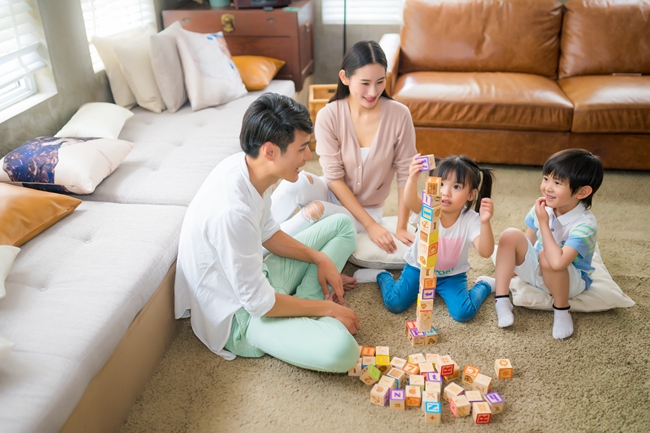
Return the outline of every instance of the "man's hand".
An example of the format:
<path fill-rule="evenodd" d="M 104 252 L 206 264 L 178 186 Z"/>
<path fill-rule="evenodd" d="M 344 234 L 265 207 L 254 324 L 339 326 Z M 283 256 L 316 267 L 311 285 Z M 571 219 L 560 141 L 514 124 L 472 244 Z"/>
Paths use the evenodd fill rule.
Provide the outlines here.
<path fill-rule="evenodd" d="M 415 235 L 411 233 L 406 229 L 401 228 L 397 228 L 396 233 L 396 238 L 404 244 L 408 246 L 411 246 L 415 239 Z"/>
<path fill-rule="evenodd" d="M 392 236 L 389 231 L 377 223 L 375 222 L 368 227 L 366 229 L 371 240 L 380 248 L 385 251 L 389 253 L 393 253 L 396 251 L 397 247 Z"/>
<path fill-rule="evenodd" d="M 323 292 L 325 299 L 330 299 L 343 305 L 344 305 L 343 294 L 344 292 L 342 280 L 340 273 L 330 258 L 325 253 L 319 252 L 315 261 L 318 268 L 318 280 Z M 332 294 L 328 288 L 328 284 L 332 287 L 333 292 Z"/>
<path fill-rule="evenodd" d="M 340 321 L 347 329 L 352 335 L 356 334 L 360 328 L 360 321 L 358 317 L 355 312 L 351 309 L 341 305 L 339 305 L 331 301 L 323 301 L 331 303 L 331 310 L 329 316 L 334 318 Z"/>
<path fill-rule="evenodd" d="M 544 226 L 548 226 L 549 222 L 549 216 L 545 208 L 546 206 L 546 199 L 543 197 L 541 197 L 536 200 L 535 205 L 535 212 L 538 219 L 540 228 Z"/>

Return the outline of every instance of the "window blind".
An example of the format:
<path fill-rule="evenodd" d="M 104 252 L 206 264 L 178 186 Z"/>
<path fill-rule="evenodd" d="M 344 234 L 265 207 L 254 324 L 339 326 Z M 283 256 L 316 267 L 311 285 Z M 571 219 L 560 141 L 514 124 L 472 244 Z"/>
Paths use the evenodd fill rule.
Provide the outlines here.
<path fill-rule="evenodd" d="M 140 27 L 146 27 L 155 23 L 155 12 L 153 4 L 151 0 L 80 0 L 83 14 L 91 58 L 95 72 L 102 70 L 104 66 L 98 53 L 92 42 L 92 36 L 109 36 Z"/>
<path fill-rule="evenodd" d="M 404 0 L 346 0 L 346 24 L 402 24 Z M 344 13 L 344 0 L 322 0 L 322 19 L 324 24 L 342 24 Z"/>
<path fill-rule="evenodd" d="M 34 93 L 36 88 L 32 73 L 45 66 L 45 62 L 39 52 L 46 48 L 41 41 L 41 25 L 36 12 L 27 0 L 0 0 L 0 110 Z"/>

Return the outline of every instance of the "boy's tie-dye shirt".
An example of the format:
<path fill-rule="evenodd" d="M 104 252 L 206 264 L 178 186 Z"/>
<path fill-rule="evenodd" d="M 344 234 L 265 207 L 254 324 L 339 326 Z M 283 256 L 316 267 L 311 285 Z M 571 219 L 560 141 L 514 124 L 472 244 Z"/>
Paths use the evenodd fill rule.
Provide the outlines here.
<path fill-rule="evenodd" d="M 569 246 L 578 251 L 578 255 L 574 260 L 572 264 L 580 271 L 588 289 L 592 282 L 590 276 L 594 269 L 591 265 L 593 255 L 596 247 L 597 237 L 597 222 L 595 217 L 591 211 L 585 208 L 585 206 L 580 202 L 574 209 L 559 217 L 556 217 L 552 208 L 546 206 L 546 210 L 549 215 L 549 224 L 554 238 L 560 247 Z M 533 206 L 525 218 L 525 222 L 527 226 L 537 231 L 537 241 L 535 244 L 535 249 L 538 253 L 543 247 L 541 234 L 539 231 L 539 223 Z"/>

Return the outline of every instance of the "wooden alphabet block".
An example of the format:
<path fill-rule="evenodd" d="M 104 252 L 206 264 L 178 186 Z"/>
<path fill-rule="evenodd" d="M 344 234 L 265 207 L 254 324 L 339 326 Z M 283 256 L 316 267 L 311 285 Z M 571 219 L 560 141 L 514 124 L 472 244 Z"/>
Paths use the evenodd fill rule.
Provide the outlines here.
<path fill-rule="evenodd" d="M 419 171 L 421 172 L 424 171 L 429 171 L 435 169 L 436 165 L 435 163 L 435 159 L 433 154 L 429 154 L 431 155 L 425 155 L 414 158 L 422 165 Z"/>
<path fill-rule="evenodd" d="M 485 394 L 484 396 L 487 403 L 491 411 L 491 413 L 496 414 L 502 412 L 504 408 L 505 403 L 503 398 L 497 391 L 493 391 Z"/>
<path fill-rule="evenodd" d="M 455 363 L 450 357 L 445 355 L 446 356 L 439 356 L 436 364 L 436 368 L 443 377 L 451 375 L 454 373 Z"/>
<path fill-rule="evenodd" d="M 460 368 L 457 363 L 453 362 L 454 366 L 454 368 L 453 373 L 449 375 L 443 376 L 445 382 L 449 382 L 458 379 L 460 376 Z"/>
<path fill-rule="evenodd" d="M 435 299 L 436 289 L 434 288 L 423 288 L 421 287 L 419 292 L 419 296 L 424 300 L 429 301 L 434 301 Z"/>
<path fill-rule="evenodd" d="M 422 353 L 416 353 L 408 356 L 408 362 L 412 364 L 418 364 L 424 362 L 426 362 L 426 359 Z"/>
<path fill-rule="evenodd" d="M 405 410 L 405 394 L 404 390 L 400 389 L 393 389 L 389 391 L 389 403 L 391 409 L 401 410 Z"/>
<path fill-rule="evenodd" d="M 427 206 L 430 207 L 432 206 L 433 198 L 433 196 L 426 194 L 426 192 L 424 189 L 421 194 L 421 200 L 422 204 Z"/>
<path fill-rule="evenodd" d="M 497 359 L 495 362 L 495 372 L 498 379 L 511 379 L 513 376 L 513 367 L 508 359 Z"/>
<path fill-rule="evenodd" d="M 353 376 L 358 377 L 361 375 L 362 367 L 362 360 L 360 357 L 358 361 L 352 368 L 348 370 L 348 376 Z"/>
<path fill-rule="evenodd" d="M 392 389 L 397 389 L 397 380 L 394 378 L 387 375 L 383 375 L 378 382 L 378 384 L 387 388 Z"/>
<path fill-rule="evenodd" d="M 421 232 L 430 233 L 439 230 L 439 220 L 428 220 L 424 218 L 420 217 L 419 226 L 419 228 Z"/>
<path fill-rule="evenodd" d="M 419 366 L 416 364 L 408 363 L 404 366 L 403 370 L 406 374 L 411 375 L 415 375 L 419 374 Z"/>
<path fill-rule="evenodd" d="M 385 356 L 389 356 L 389 347 L 383 346 L 376 346 L 375 349 L 375 356 L 379 356 L 381 355 Z"/>
<path fill-rule="evenodd" d="M 393 357 L 391 360 L 391 365 L 396 368 L 402 370 L 407 361 L 404 359 L 397 357 Z"/>
<path fill-rule="evenodd" d="M 442 411 L 442 406 L 440 402 L 435 402 L 427 401 L 425 408 L 425 422 L 432 424 L 441 424 L 442 419 L 441 415 Z"/>
<path fill-rule="evenodd" d="M 430 207 L 423 204 L 421 208 L 421 212 L 420 214 L 421 218 L 428 221 L 432 221 L 433 219 L 433 208 Z"/>
<path fill-rule="evenodd" d="M 470 404 L 476 403 L 484 401 L 480 391 L 472 390 L 470 391 L 466 391 L 465 394 Z"/>
<path fill-rule="evenodd" d="M 442 382 L 434 382 L 426 381 L 425 384 L 425 391 L 430 392 L 435 392 L 439 394 L 443 393 L 442 392 Z"/>
<path fill-rule="evenodd" d="M 424 346 L 426 343 L 426 338 L 425 334 L 419 331 L 416 326 L 416 328 L 410 330 L 409 339 L 410 342 L 413 347 L 417 347 Z"/>
<path fill-rule="evenodd" d="M 454 382 L 450 382 L 444 389 L 443 396 L 446 401 L 449 401 L 451 398 L 464 394 L 465 390 L 460 386 Z"/>
<path fill-rule="evenodd" d="M 415 386 L 419 387 L 422 391 L 424 391 L 425 385 L 425 380 L 424 376 L 417 374 L 419 375 L 410 375 L 409 378 L 409 385 L 411 386 Z"/>
<path fill-rule="evenodd" d="M 388 395 L 389 389 L 379 384 L 375 384 L 371 390 L 370 399 L 371 403 L 377 405 L 382 406 L 386 406 L 388 399 Z"/>
<path fill-rule="evenodd" d="M 405 385 L 405 381 L 408 376 L 405 372 L 401 370 L 396 368 L 391 368 L 386 375 L 388 377 L 394 378 L 396 381 L 396 386 L 397 388 L 401 388 Z"/>
<path fill-rule="evenodd" d="M 472 411 L 474 422 L 477 424 L 488 424 L 491 422 L 492 414 L 489 407 L 487 403 L 482 402 L 472 404 Z"/>
<path fill-rule="evenodd" d="M 442 179 L 439 177 L 428 176 L 427 180 L 425 190 L 427 194 L 435 196 L 440 196 L 441 194 L 441 187 Z"/>
<path fill-rule="evenodd" d="M 387 355 L 377 355 L 379 356 L 375 356 L 375 364 L 380 371 L 384 374 L 387 372 L 390 366 L 390 357 Z"/>
<path fill-rule="evenodd" d="M 421 401 L 421 391 L 420 387 L 407 385 L 405 388 L 405 392 L 406 398 L 405 403 L 407 407 L 420 407 Z"/>
<path fill-rule="evenodd" d="M 361 346 L 361 351 L 360 355 L 363 357 L 364 356 L 375 356 L 375 351 L 376 351 L 375 347 L 369 346 Z"/>
<path fill-rule="evenodd" d="M 465 395 L 459 395 L 455 397 L 452 397 L 449 402 L 450 409 L 456 418 L 467 416 L 469 416 L 471 407 L 469 401 Z"/>
<path fill-rule="evenodd" d="M 432 230 L 434 231 L 426 232 L 424 231 L 420 231 L 420 237 L 419 235 L 420 242 L 421 244 L 425 244 L 429 245 L 435 243 L 437 243 L 439 239 L 439 230 Z"/>
<path fill-rule="evenodd" d="M 381 372 L 374 365 L 370 364 L 363 369 L 359 377 L 361 381 L 368 385 L 372 385 L 379 381 L 381 376 Z"/>
<path fill-rule="evenodd" d="M 442 383 L 443 379 L 439 373 L 434 371 L 429 371 L 431 372 L 426 372 L 425 377 L 426 381 L 429 382 L 433 382 Z"/>
<path fill-rule="evenodd" d="M 433 306 L 433 301 L 431 300 L 426 300 L 422 299 L 418 294 L 417 303 L 417 312 L 424 311 L 432 312 Z M 417 327 L 417 322 L 416 325 Z"/>
<path fill-rule="evenodd" d="M 422 399 L 421 408 L 423 412 L 425 411 L 426 403 L 429 402 L 439 402 L 440 400 L 440 395 L 438 392 L 428 391 L 424 391 L 422 394 Z"/>
<path fill-rule="evenodd" d="M 492 383 L 492 378 L 483 374 L 479 373 L 474 380 L 472 385 L 472 389 L 478 390 L 484 394 L 490 392 Z"/>
<path fill-rule="evenodd" d="M 419 331 L 424 332 L 431 329 L 432 325 L 432 311 L 422 310 L 417 312 L 417 316 L 416 323 Z M 428 301 L 423 301 L 426 302 Z"/>
<path fill-rule="evenodd" d="M 436 372 L 435 368 L 431 362 L 422 362 L 418 364 L 420 370 L 420 374 L 424 376 L 426 380 L 426 377 L 427 373 L 434 373 Z"/>
<path fill-rule="evenodd" d="M 434 326 L 432 326 L 430 330 L 425 332 L 425 345 L 436 344 L 438 340 L 438 333 Z"/>
<path fill-rule="evenodd" d="M 461 382 L 465 385 L 471 386 L 473 383 L 476 377 L 480 372 L 480 369 L 471 365 L 467 364 L 464 368 L 462 374 L 462 378 Z"/>
<path fill-rule="evenodd" d="M 434 365 L 434 369 L 436 364 L 435 364 L 437 359 L 439 355 L 437 354 L 425 354 L 426 362 L 430 362 Z"/>
<path fill-rule="evenodd" d="M 376 357 L 374 356 L 362 356 L 362 368 L 364 368 L 368 365 L 376 365 Z"/>
<path fill-rule="evenodd" d="M 405 335 L 408 337 L 410 334 L 410 330 L 413 329 L 417 329 L 416 321 L 414 320 L 409 320 L 405 321 Z"/>
<path fill-rule="evenodd" d="M 420 273 L 420 288 L 435 288 L 437 280 L 434 269 L 426 268 L 421 268 Z"/>

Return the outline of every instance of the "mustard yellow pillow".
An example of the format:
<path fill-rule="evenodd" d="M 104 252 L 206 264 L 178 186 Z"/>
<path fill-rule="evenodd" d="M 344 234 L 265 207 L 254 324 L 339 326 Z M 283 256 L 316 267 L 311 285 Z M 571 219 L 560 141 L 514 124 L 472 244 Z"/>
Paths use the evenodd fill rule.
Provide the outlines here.
<path fill-rule="evenodd" d="M 261 90 L 267 87 L 270 82 L 284 65 L 286 61 L 262 56 L 247 56 L 233 56 L 232 58 L 237 68 L 248 91 Z"/>
<path fill-rule="evenodd" d="M 0 183 L 0 245 L 7 245 L 20 246 L 65 217 L 77 208 L 81 200 L 61 194 L 46 192 L 9 184 Z"/>

